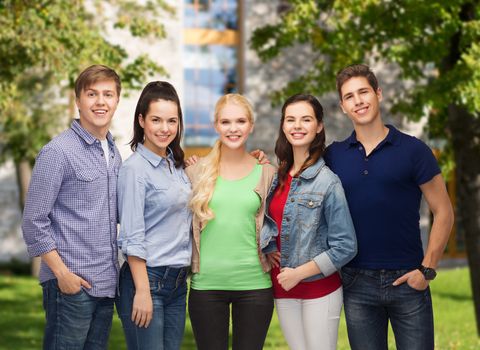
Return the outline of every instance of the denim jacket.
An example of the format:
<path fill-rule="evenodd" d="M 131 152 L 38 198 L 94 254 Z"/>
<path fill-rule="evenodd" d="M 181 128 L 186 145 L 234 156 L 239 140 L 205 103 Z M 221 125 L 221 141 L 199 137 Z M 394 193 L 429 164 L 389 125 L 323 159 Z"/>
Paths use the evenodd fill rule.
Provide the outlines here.
<path fill-rule="evenodd" d="M 285 204 L 281 226 L 281 267 L 287 267 L 294 268 L 313 260 L 320 269 L 321 273 L 310 277 L 304 281 L 311 281 L 326 277 L 339 270 L 355 256 L 357 251 L 357 243 L 353 224 L 344 192 L 339 179 L 325 164 L 321 157 L 316 163 L 306 169 L 297 177 L 292 179 L 291 187 Z M 266 210 L 264 224 L 260 235 L 262 251 L 267 254 L 278 250 L 275 238 L 278 234 L 277 226 Z M 268 209 L 278 183 L 278 175 L 276 175 L 269 190 L 267 198 L 267 207 Z"/>

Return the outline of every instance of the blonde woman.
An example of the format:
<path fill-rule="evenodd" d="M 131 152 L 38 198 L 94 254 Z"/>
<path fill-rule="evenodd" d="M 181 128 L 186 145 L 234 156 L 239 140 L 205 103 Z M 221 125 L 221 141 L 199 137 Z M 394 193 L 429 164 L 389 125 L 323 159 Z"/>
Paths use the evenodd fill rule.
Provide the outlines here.
<path fill-rule="evenodd" d="M 246 151 L 246 142 L 254 127 L 254 118 L 251 105 L 243 96 L 236 94 L 229 94 L 220 98 L 215 107 L 214 126 L 219 137 L 210 154 L 186 169 L 193 185 L 193 195 L 190 203 L 194 214 L 193 223 L 193 231 L 192 276 L 188 307 L 195 339 L 199 350 L 227 350 L 229 342 L 229 323 L 231 311 L 233 337 L 232 344 L 234 350 L 251 350 L 262 349 L 273 312 L 273 301 L 272 286 L 268 273 L 269 265 L 261 251 L 258 244 L 265 211 L 265 199 L 275 171 L 271 165 L 262 165 Z"/>

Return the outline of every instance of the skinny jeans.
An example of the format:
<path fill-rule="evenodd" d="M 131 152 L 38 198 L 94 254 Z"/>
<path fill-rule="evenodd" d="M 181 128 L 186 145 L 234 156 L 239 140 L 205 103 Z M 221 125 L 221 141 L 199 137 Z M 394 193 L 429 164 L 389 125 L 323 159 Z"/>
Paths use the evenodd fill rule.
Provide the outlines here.
<path fill-rule="evenodd" d="M 338 331 L 340 316 L 343 300 L 343 292 L 341 286 L 337 290 L 325 296 L 314 299 L 294 299 L 287 298 L 275 299 L 275 304 L 280 325 L 284 336 L 291 350 L 335 350 L 337 345 Z"/>

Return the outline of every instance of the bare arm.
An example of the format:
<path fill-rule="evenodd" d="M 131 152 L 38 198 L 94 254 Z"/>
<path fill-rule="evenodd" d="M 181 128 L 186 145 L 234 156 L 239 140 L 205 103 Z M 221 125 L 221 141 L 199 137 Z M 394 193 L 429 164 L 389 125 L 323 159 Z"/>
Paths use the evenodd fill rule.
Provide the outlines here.
<path fill-rule="evenodd" d="M 283 268 L 280 273 L 277 277 L 278 281 L 283 288 L 287 291 L 291 289 L 297 285 L 302 280 L 320 273 L 321 272 L 317 264 L 313 260 L 306 263 L 295 268 Z"/>
<path fill-rule="evenodd" d="M 422 265 L 427 267 L 436 268 L 442 256 L 450 234 L 454 220 L 453 210 L 442 175 L 438 174 L 433 179 L 422 185 L 420 187 L 425 198 L 433 215 L 433 222 L 429 238 L 427 249 L 423 260 Z M 399 278 L 393 285 L 397 285 L 407 281 L 410 286 L 416 289 L 422 290 L 427 288 L 429 281 L 426 281 L 422 273 L 418 270 L 414 270 Z"/>
<path fill-rule="evenodd" d="M 433 214 L 433 221 L 428 244 L 425 256 L 421 264 L 428 267 L 436 268 L 446 246 L 454 221 L 454 215 L 453 210 L 442 176 L 439 174 L 430 181 L 420 186 L 420 187 Z"/>
<path fill-rule="evenodd" d="M 135 286 L 135 294 L 133 302 L 131 320 L 139 327 L 148 327 L 153 315 L 153 305 L 150 291 L 150 287 L 145 260 L 134 256 L 129 256 L 128 261 L 131 271 Z"/>
<path fill-rule="evenodd" d="M 56 249 L 49 252 L 41 255 L 42 260 L 44 261 L 54 274 L 58 281 L 58 286 L 61 292 L 65 294 L 74 294 L 79 292 L 82 286 L 90 290 L 91 285 L 86 281 L 69 270 L 62 260 Z"/>

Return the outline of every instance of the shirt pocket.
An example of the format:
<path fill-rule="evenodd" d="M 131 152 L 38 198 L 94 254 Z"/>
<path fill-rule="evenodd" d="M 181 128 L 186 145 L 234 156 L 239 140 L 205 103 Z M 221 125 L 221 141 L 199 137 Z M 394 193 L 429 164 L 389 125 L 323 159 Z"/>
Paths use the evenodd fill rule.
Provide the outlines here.
<path fill-rule="evenodd" d="M 101 198 L 101 193 L 105 192 L 107 189 L 106 175 L 102 173 L 99 169 L 93 168 L 80 168 L 75 170 L 75 184 L 76 196 L 81 200 L 89 201 L 90 202 L 95 201 Z"/>
<path fill-rule="evenodd" d="M 324 198 L 323 194 L 317 193 L 319 194 L 314 193 L 310 194 L 300 194 L 297 200 L 297 221 L 302 230 L 307 230 L 309 231 L 318 227 Z"/>
<path fill-rule="evenodd" d="M 160 204 L 164 205 L 168 202 L 169 188 L 167 183 L 163 182 L 159 182 L 155 183 L 152 183 L 147 191 L 146 196 L 146 203 L 151 204 Z"/>

